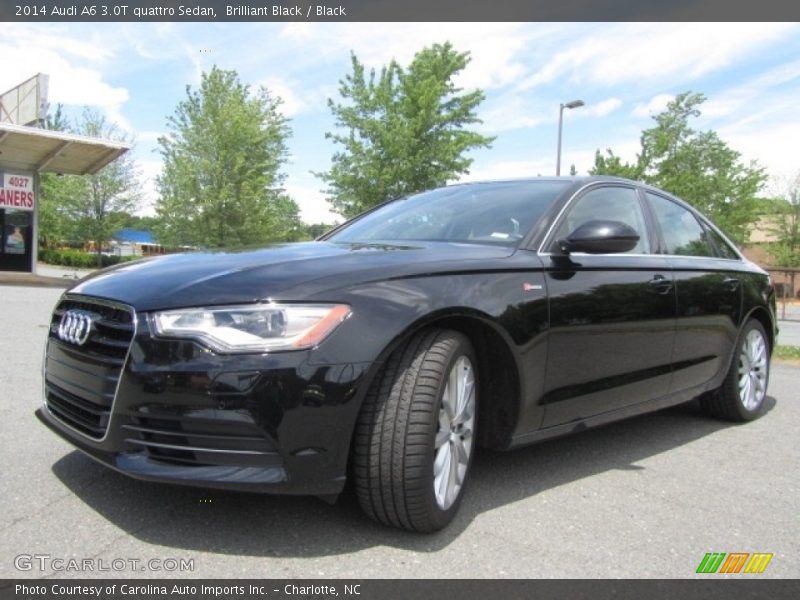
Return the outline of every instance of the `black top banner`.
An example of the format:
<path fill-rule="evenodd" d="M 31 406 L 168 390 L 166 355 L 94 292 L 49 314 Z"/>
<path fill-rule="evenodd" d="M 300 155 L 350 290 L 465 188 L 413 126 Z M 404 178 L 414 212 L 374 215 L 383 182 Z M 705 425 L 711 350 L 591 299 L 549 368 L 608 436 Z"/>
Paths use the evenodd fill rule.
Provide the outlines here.
<path fill-rule="evenodd" d="M 69 0 L 0 0 L 0 20 L 23 22 L 107 22 L 115 21 L 176 22 L 186 21 L 229 22 L 281 21 L 382 22 L 404 21 L 409 22 L 560 21 L 582 22 L 621 21 L 725 21 L 800 21 L 800 2 L 793 0 L 665 0 L 425 0 L 299 0 L 295 1 L 203 0 L 109 0 L 96 2 Z"/>

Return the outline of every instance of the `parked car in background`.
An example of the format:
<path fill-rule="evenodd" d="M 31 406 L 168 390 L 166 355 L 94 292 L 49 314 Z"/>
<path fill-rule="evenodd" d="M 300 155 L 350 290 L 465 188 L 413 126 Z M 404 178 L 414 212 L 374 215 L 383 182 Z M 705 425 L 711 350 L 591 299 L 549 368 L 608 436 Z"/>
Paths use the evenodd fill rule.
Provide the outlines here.
<path fill-rule="evenodd" d="M 136 478 L 206 487 L 336 497 L 351 477 L 364 511 L 382 523 L 417 531 L 434 531 L 448 524 L 459 508 L 477 447 L 508 449 L 699 398 L 708 414 L 733 421 L 749 421 L 763 412 L 776 329 L 774 291 L 766 272 L 748 261 L 712 223 L 687 204 L 662 191 L 624 179 L 564 177 L 454 185 L 391 201 L 355 218 L 314 242 L 280 245 L 248 252 L 204 252 L 147 259 L 104 270 L 68 289 L 52 314 L 44 370 L 44 404 L 36 413 L 48 427 L 103 464 Z"/>

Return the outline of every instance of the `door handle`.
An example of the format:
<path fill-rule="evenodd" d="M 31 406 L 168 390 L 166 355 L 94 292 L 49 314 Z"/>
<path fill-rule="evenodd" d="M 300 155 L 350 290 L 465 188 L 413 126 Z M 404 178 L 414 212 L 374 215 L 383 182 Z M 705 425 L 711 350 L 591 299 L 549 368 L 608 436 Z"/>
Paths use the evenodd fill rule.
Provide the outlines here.
<path fill-rule="evenodd" d="M 723 281 L 723 285 L 727 291 L 734 291 L 738 288 L 739 284 L 739 279 L 734 277 L 726 277 Z"/>
<path fill-rule="evenodd" d="M 672 288 L 672 280 L 667 278 L 660 274 L 656 274 L 648 283 L 658 293 L 664 295 L 668 294 Z"/>

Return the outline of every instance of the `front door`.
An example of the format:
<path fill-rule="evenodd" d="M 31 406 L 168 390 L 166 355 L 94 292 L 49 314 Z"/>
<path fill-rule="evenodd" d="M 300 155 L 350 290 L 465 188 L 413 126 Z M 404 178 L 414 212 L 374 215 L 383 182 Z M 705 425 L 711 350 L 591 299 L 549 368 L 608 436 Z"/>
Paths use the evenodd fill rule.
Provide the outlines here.
<path fill-rule="evenodd" d="M 604 185 L 591 188 L 572 201 L 558 224 L 548 246 L 551 253 L 543 258 L 546 265 L 546 282 L 550 306 L 550 327 L 544 398 L 545 408 L 544 427 L 561 425 L 668 394 L 671 372 L 670 362 L 675 330 L 676 302 L 674 286 L 669 263 L 665 257 L 651 253 L 651 233 L 653 229 L 634 186 Z M 558 255 L 555 241 L 565 237 L 582 223 L 598 218 L 624 222 L 640 234 L 639 244 L 628 253 L 601 255 L 580 254 Z"/>

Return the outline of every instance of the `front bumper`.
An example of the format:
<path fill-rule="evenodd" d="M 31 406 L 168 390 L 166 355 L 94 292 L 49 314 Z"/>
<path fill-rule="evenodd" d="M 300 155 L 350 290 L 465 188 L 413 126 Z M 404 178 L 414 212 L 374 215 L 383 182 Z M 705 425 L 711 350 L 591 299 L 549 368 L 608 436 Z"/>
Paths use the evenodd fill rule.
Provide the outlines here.
<path fill-rule="evenodd" d="M 314 365 L 309 362 L 311 351 L 253 355 L 221 356 L 193 342 L 153 339 L 145 323 L 133 339 L 115 391 L 102 436 L 77 429 L 46 403 L 35 414 L 47 427 L 97 461 L 134 478 L 193 486 L 273 493 L 320 495 L 338 494 L 344 486 L 350 440 L 361 401 L 359 392 L 371 363 Z M 73 397 L 86 378 L 75 366 L 75 348 L 51 337 L 48 344 L 44 373 L 46 396 L 54 385 L 63 396 Z"/>

